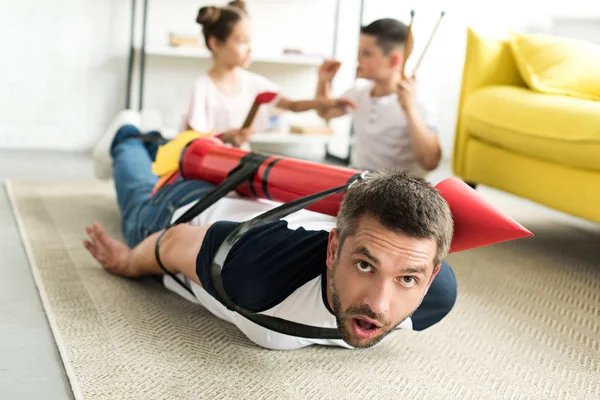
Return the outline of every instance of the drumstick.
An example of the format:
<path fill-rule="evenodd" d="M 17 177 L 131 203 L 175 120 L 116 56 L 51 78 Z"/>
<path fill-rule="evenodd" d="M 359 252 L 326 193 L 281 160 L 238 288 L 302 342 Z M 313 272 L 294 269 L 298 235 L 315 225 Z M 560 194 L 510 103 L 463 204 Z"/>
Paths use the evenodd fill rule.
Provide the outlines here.
<path fill-rule="evenodd" d="M 422 52 L 420 57 L 417 62 L 413 70 L 413 76 L 414 76 L 424 57 L 424 56 L 427 51 L 430 44 L 439 26 L 441 21 L 445 14 L 445 13 L 446 12 L 442 11 L 438 20 L 429 38 L 427 43 Z"/>
<path fill-rule="evenodd" d="M 403 81 L 405 78 L 405 67 L 408 59 L 412 51 L 413 44 L 412 33 L 412 28 L 415 12 L 416 11 L 412 10 L 410 12 L 411 17 L 407 32 L 407 37 L 404 49 L 404 57 L 401 72 L 401 77 Z"/>
<path fill-rule="evenodd" d="M 257 113 L 259 109 L 260 105 L 264 104 L 269 103 L 274 100 L 278 93 L 270 92 L 264 92 L 257 95 L 249 112 L 243 124 L 241 129 L 249 128 L 252 124 Z"/>

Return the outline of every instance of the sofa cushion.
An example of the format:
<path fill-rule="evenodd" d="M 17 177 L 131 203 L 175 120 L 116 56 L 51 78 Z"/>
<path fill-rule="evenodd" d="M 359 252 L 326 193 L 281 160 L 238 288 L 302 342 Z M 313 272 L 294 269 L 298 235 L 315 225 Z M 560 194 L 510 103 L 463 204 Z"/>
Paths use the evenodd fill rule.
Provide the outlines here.
<path fill-rule="evenodd" d="M 542 94 L 523 88 L 511 86 L 488 86 L 473 92 L 465 100 L 462 116 L 462 121 L 469 134 L 481 140 L 520 154 L 575 167 L 600 171 L 600 102 L 580 99 L 565 96 Z"/>
<path fill-rule="evenodd" d="M 544 34 L 525 34 L 511 31 L 510 43 L 520 73 L 531 89 L 544 93 L 567 95 L 592 100 L 600 100 L 600 45 L 590 42 L 569 38 Z"/>

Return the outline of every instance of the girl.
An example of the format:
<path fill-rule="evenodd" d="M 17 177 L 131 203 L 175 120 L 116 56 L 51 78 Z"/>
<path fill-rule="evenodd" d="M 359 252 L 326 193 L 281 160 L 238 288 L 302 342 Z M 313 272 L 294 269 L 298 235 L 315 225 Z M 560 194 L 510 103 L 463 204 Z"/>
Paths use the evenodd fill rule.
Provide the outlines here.
<path fill-rule="evenodd" d="M 231 1 L 227 7 L 208 6 L 200 8 L 196 21 L 201 25 L 206 46 L 212 54 L 213 64 L 210 70 L 196 80 L 191 98 L 180 131 L 191 129 L 200 132 L 217 132 L 220 139 L 235 146 L 239 146 L 247 141 L 254 130 L 260 130 L 266 128 L 268 109 L 262 106 L 257 114 L 253 128 L 247 129 L 240 129 L 246 116 L 258 94 L 266 91 L 279 92 L 277 85 L 261 76 L 245 70 L 251 63 L 251 27 L 244 1 Z M 270 104 L 281 109 L 295 112 L 299 112 L 317 109 L 326 110 L 333 107 L 355 107 L 351 101 L 343 99 L 319 99 L 300 101 L 295 101 L 279 96 Z"/>

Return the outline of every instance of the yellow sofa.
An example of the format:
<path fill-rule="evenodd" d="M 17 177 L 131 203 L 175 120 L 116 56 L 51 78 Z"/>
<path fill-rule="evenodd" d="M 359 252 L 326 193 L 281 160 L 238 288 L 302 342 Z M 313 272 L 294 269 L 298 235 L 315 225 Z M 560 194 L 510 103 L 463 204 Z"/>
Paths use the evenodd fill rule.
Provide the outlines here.
<path fill-rule="evenodd" d="M 470 184 L 481 184 L 502 190 L 576 216 L 600 223 L 600 102 L 561 95 L 545 94 L 530 90 L 520 75 L 508 40 L 484 39 L 470 28 L 467 40 L 467 49 L 459 107 L 452 166 L 454 174 Z"/>

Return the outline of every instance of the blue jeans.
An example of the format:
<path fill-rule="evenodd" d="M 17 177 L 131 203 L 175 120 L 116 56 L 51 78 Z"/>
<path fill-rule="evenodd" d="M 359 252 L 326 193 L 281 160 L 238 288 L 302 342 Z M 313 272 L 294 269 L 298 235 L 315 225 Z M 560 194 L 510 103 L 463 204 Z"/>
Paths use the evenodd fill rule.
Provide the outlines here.
<path fill-rule="evenodd" d="M 113 159 L 113 174 L 117 199 L 121 214 L 123 234 L 129 246 L 134 247 L 150 235 L 167 227 L 170 223 L 174 212 L 179 208 L 206 195 L 215 186 L 210 183 L 197 180 L 182 180 L 166 186 L 159 190 L 154 196 L 150 197 L 152 191 L 159 178 L 152 171 L 152 163 L 156 155 L 160 142 L 145 143 L 141 140 L 143 136 L 135 126 L 127 125 L 120 128 L 113 141 L 110 152 Z"/>

